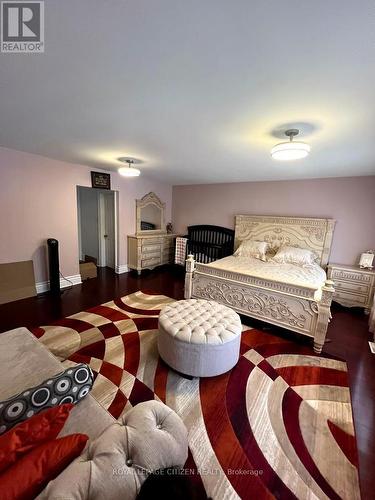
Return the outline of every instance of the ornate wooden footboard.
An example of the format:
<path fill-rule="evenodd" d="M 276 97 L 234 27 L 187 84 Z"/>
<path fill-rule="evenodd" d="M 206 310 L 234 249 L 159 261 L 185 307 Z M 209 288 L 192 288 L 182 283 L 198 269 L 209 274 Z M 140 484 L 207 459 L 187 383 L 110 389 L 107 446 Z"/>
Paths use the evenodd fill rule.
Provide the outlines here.
<path fill-rule="evenodd" d="M 196 263 L 190 254 L 186 262 L 185 298 L 202 298 L 215 301 L 227 305 L 239 313 L 312 337 L 314 341 L 314 351 L 320 353 L 324 344 L 328 325 L 331 317 L 330 308 L 334 291 L 333 282 L 327 279 L 319 294 L 313 287 L 293 285 L 281 282 L 263 279 L 213 267 L 209 265 Z M 319 262 L 324 268 L 327 264 L 335 221 L 327 219 L 257 216 L 242 216 L 236 216 L 236 248 L 244 239 L 252 239 L 268 241 L 276 249 L 283 244 L 313 249 L 319 257 Z"/>
<path fill-rule="evenodd" d="M 304 287 L 295 286 L 253 278 L 250 281 L 248 276 L 211 267 L 204 264 L 196 264 L 191 254 L 186 261 L 185 292 L 185 298 L 201 298 L 218 302 L 230 307 L 239 313 L 248 316 L 312 337 L 314 341 L 314 351 L 320 353 L 324 344 L 328 325 L 330 318 L 330 307 L 334 291 L 333 282 L 328 279 L 323 287 L 320 299 L 314 297 L 315 290 Z"/>

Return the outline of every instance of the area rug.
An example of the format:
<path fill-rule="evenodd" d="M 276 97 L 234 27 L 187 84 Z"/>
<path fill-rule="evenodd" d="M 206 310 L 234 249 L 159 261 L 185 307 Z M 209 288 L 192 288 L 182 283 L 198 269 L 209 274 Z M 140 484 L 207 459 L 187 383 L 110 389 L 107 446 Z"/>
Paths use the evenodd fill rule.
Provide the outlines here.
<path fill-rule="evenodd" d="M 259 330 L 243 327 L 240 358 L 236 367 L 226 374 L 210 378 L 187 378 L 168 368 L 157 355 L 157 320 L 160 309 L 173 300 L 165 296 L 137 292 L 60 320 L 51 325 L 33 329 L 33 333 L 67 366 L 82 362 L 88 363 L 96 375 L 92 395 L 116 418 L 141 401 L 156 399 L 164 402 L 180 415 L 189 431 L 189 458 L 185 468 L 200 489 L 213 499 L 285 498 L 314 499 L 360 499 L 357 453 L 346 364 L 342 361 L 314 354 L 311 348 Z"/>

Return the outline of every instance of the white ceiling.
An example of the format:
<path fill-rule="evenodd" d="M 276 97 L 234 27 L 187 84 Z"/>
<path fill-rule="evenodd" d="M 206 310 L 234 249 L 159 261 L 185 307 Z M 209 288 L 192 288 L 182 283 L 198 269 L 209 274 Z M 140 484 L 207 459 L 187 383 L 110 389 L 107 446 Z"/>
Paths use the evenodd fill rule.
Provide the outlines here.
<path fill-rule="evenodd" d="M 0 60 L 0 145 L 67 161 L 108 169 L 118 167 L 117 156 L 132 156 L 143 160 L 142 173 L 174 184 L 363 175 L 375 174 L 375 0 L 234 0 L 45 0 L 45 54 L 34 55 L 2 54 Z M 288 163 L 272 161 L 269 153 L 282 129 L 299 124 L 305 140 L 312 145 L 310 158 Z"/>

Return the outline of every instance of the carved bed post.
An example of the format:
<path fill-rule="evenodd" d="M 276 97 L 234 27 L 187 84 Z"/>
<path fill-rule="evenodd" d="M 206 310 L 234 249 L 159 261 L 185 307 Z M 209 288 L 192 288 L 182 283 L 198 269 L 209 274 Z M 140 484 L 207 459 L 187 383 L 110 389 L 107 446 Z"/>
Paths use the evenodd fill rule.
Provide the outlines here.
<path fill-rule="evenodd" d="M 195 264 L 194 256 L 191 254 L 189 254 L 186 260 L 186 268 L 185 283 L 184 298 L 189 300 L 192 296 L 192 287 Z"/>
<path fill-rule="evenodd" d="M 314 351 L 319 354 L 320 354 L 324 345 L 327 330 L 331 317 L 330 307 L 332 302 L 334 291 L 334 282 L 330 280 L 326 280 L 324 285 L 322 289 L 322 295 L 321 300 L 317 303 L 318 313 L 318 317 L 314 337 Z"/>

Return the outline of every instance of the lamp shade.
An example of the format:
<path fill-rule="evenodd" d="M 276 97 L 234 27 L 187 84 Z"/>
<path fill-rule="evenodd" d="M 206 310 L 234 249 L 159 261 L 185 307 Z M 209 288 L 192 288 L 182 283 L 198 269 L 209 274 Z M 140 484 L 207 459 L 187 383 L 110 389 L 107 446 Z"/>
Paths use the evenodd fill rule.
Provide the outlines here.
<path fill-rule="evenodd" d="M 118 173 L 123 176 L 126 177 L 135 177 L 139 176 L 141 172 L 140 171 L 139 169 L 132 167 L 121 167 L 118 169 Z"/>
<path fill-rule="evenodd" d="M 287 142 L 283 142 L 276 145 L 271 149 L 271 155 L 274 159 L 284 161 L 292 160 L 301 159 L 305 157 L 309 154 L 311 149 L 309 145 L 303 142 L 297 141 L 289 141 Z"/>

